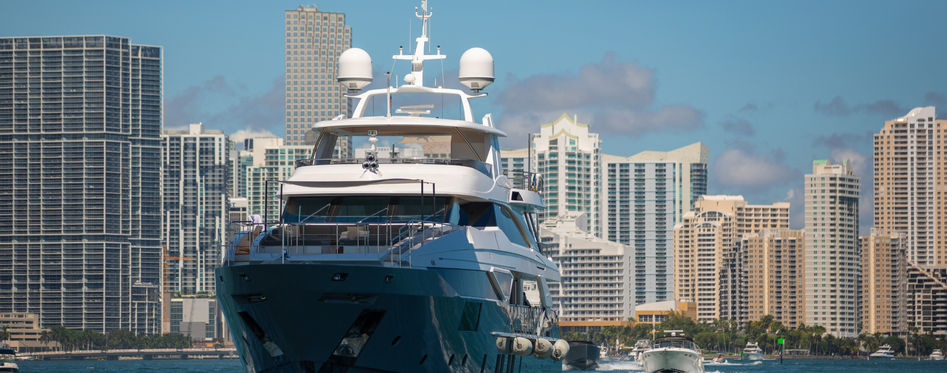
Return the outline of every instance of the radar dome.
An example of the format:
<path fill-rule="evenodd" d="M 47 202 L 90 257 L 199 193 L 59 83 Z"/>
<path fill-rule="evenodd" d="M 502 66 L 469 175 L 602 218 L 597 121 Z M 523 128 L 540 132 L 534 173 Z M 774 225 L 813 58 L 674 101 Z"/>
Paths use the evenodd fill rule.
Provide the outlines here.
<path fill-rule="evenodd" d="M 352 90 L 360 90 L 372 82 L 372 69 L 371 58 L 367 52 L 359 48 L 349 48 L 340 55 L 338 62 L 338 75 L 337 80 L 346 88 Z"/>
<path fill-rule="evenodd" d="M 487 50 L 477 47 L 473 47 L 464 52 L 460 59 L 459 74 L 459 81 L 465 86 L 475 91 L 482 90 L 494 81 L 494 62 L 492 56 Z"/>

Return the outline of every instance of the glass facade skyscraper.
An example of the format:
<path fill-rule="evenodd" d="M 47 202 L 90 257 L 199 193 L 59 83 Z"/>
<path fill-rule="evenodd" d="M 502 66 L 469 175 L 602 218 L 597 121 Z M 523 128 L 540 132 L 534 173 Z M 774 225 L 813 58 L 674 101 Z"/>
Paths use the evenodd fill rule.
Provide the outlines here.
<path fill-rule="evenodd" d="M 142 333 L 159 333 L 159 288 L 161 272 L 161 206 L 162 48 L 131 44 L 127 37 L 100 36 L 0 37 L 0 228 L 0 312 L 37 312 L 44 327 L 62 325 L 68 328 L 97 330 L 124 329 Z"/>

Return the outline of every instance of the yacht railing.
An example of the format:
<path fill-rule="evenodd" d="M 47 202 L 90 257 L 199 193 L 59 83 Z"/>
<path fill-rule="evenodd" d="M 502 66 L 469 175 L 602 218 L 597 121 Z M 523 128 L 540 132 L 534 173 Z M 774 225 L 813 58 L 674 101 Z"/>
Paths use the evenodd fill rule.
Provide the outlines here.
<path fill-rule="evenodd" d="M 394 157 L 396 158 L 377 158 L 376 161 L 382 168 L 385 164 L 426 164 L 449 165 L 463 166 L 473 168 L 491 177 L 490 167 L 485 163 L 477 160 L 469 159 L 429 158 L 410 158 L 406 157 L 402 158 Z M 361 164 L 365 162 L 366 158 L 322 158 L 310 159 L 296 159 L 296 167 L 315 165 L 342 164 Z"/>
<path fill-rule="evenodd" d="M 422 218 L 417 216 L 412 219 L 402 216 L 385 216 L 387 207 L 368 216 L 352 217 L 330 217 L 310 215 L 297 222 L 287 223 L 270 223 L 234 222 L 243 226 L 229 246 L 224 261 L 228 265 L 237 262 L 265 259 L 329 259 L 346 260 L 361 257 L 379 259 L 386 262 L 404 264 L 405 255 L 422 244 L 462 228 L 442 221 L 443 210 Z"/>
<path fill-rule="evenodd" d="M 543 193 L 544 181 L 541 174 L 520 170 L 507 170 L 506 173 L 514 188 L 524 189 L 538 193 Z"/>
<path fill-rule="evenodd" d="M 510 319 L 510 328 L 511 332 L 516 333 L 536 335 L 542 335 L 551 328 L 558 324 L 557 317 L 553 311 L 547 308 L 538 306 L 516 305 L 505 305 L 506 312 Z"/>

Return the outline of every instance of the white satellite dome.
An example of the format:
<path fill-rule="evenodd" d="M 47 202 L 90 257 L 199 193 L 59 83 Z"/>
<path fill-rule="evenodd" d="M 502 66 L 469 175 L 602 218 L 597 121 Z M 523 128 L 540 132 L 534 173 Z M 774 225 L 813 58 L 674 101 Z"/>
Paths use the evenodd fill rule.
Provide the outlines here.
<path fill-rule="evenodd" d="M 372 82 L 372 67 L 370 55 L 362 49 L 358 48 L 349 48 L 340 55 L 338 61 L 338 75 L 337 80 L 346 88 L 352 90 L 360 90 Z"/>
<path fill-rule="evenodd" d="M 479 91 L 490 85 L 494 80 L 494 62 L 492 56 L 487 50 L 477 47 L 473 47 L 464 52 L 460 59 L 459 74 L 459 81 L 465 86 L 475 91 Z"/>

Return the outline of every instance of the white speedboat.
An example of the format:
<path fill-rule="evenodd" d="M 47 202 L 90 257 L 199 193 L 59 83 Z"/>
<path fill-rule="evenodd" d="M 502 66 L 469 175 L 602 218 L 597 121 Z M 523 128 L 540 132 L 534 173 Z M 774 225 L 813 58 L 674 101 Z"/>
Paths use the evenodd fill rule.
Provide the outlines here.
<path fill-rule="evenodd" d="M 763 360 L 763 352 L 756 342 L 747 342 L 747 344 L 743 351 L 743 360 L 752 360 L 754 361 L 759 360 Z"/>
<path fill-rule="evenodd" d="M 427 46 L 430 12 L 425 0 L 415 14 L 422 22 L 412 54 L 396 53 L 393 60 L 411 63 L 403 84 L 362 91 L 373 79 L 371 59 L 366 51 L 354 47 L 339 55 L 339 79 L 355 104 L 350 118 L 340 117 L 312 125 L 318 135 L 310 157 L 298 160 L 290 179 L 280 181 L 281 215 L 276 219 L 251 219 L 233 242 L 216 274 L 219 304 L 226 317 L 239 356 L 249 372 L 431 372 L 560 371 L 570 345 L 562 338 L 548 282 L 560 282 L 560 270 L 542 251 L 532 214 L 543 207 L 538 178 L 526 174 L 526 183 L 515 183 L 503 169 L 498 138 L 506 135 L 495 127 L 490 113 L 477 122 L 469 102 L 494 80 L 493 56 L 481 48 L 469 48 L 460 59 L 458 77 L 467 90 L 425 85 L 424 62 L 447 58 Z"/>
<path fill-rule="evenodd" d="M 640 362 L 643 368 L 646 373 L 704 373 L 703 359 L 699 352 L 697 347 L 693 340 L 687 337 L 675 335 L 681 331 L 668 331 L 672 332 L 672 336 L 657 339 L 652 348 L 642 353 L 640 358 Z"/>
<path fill-rule="evenodd" d="M 930 355 L 930 360 L 943 360 L 944 356 L 942 350 L 938 349 L 935 349 Z"/>
<path fill-rule="evenodd" d="M 884 344 L 875 352 L 869 355 L 869 359 L 894 359 L 894 351 L 889 344 Z"/>
<path fill-rule="evenodd" d="M 0 348 L 0 372 L 5 373 L 18 373 L 19 371 L 18 365 L 14 361 L 16 357 L 15 354 L 15 350 L 8 348 L 2 347 L 4 348 Z"/>

